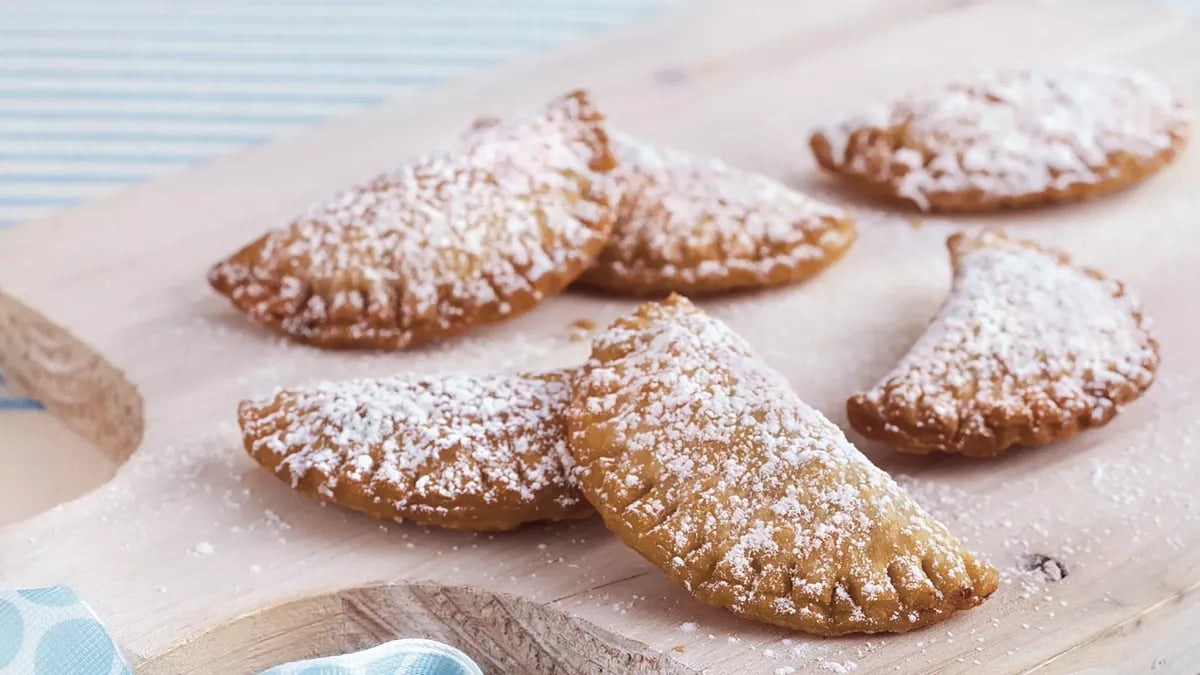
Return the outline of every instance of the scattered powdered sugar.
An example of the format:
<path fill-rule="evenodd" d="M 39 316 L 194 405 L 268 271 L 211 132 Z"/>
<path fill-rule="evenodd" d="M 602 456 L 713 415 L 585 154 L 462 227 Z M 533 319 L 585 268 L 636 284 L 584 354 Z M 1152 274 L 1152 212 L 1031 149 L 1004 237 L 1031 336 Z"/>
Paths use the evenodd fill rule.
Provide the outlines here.
<path fill-rule="evenodd" d="M 1062 255 L 992 232 L 957 236 L 950 240 L 956 269 L 953 288 L 934 321 L 891 373 L 864 395 L 854 397 L 877 410 L 918 409 L 917 422 L 932 434 L 939 426 L 947 437 L 997 439 L 1001 434 L 996 421 L 1029 424 L 1027 444 L 1040 429 L 1060 429 L 1081 418 L 1091 425 L 1108 421 L 1121 403 L 1136 396 L 1152 382 L 1159 359 L 1149 320 L 1141 314 L 1137 299 L 1122 284 L 1069 264 Z"/>
<path fill-rule="evenodd" d="M 719 160 L 695 157 L 675 150 L 656 148 L 625 136 L 612 139 L 619 164 L 608 176 L 622 197 L 612 238 L 585 279 L 651 289 L 702 287 L 707 281 L 718 288 L 758 285 L 792 277 L 791 270 L 819 263 L 843 251 L 854 239 L 854 229 L 847 213 L 808 197 L 761 174 L 736 169 Z"/>
<path fill-rule="evenodd" d="M 546 518 L 581 506 L 581 498 L 570 479 L 563 413 L 570 394 L 568 371 L 555 371 L 540 374 L 450 375 L 438 377 L 398 377 L 318 384 L 313 387 L 279 391 L 272 399 L 242 406 L 241 417 L 251 456 L 295 485 L 315 483 L 317 494 L 337 502 L 340 495 L 363 493 L 381 512 L 397 517 L 422 517 L 528 506 Z"/>
<path fill-rule="evenodd" d="M 1148 161 L 1182 143 L 1189 123 L 1186 109 L 1165 84 L 1144 73 L 1125 69 L 1061 66 L 1056 68 L 993 71 L 910 95 L 889 105 L 877 106 L 861 116 L 819 131 L 830 147 L 830 160 L 837 169 L 876 182 L 891 184 L 898 195 L 927 210 L 933 195 L 976 192 L 998 197 L 1031 195 L 1097 183 L 1113 176 L 1122 155 Z"/>
<path fill-rule="evenodd" d="M 694 622 L 686 622 L 679 624 L 678 629 L 681 632 L 690 633 L 695 632 L 699 629 L 699 625 Z"/>
<path fill-rule="evenodd" d="M 199 541 L 192 547 L 191 552 L 196 555 L 206 556 L 215 553 L 215 547 L 208 541 Z"/>
<path fill-rule="evenodd" d="M 612 166 L 599 114 L 581 92 L 558 99 L 538 118 L 479 126 L 446 153 L 427 156 L 322 203 L 284 229 L 274 231 L 213 268 L 210 279 L 250 316 L 301 338 L 400 347 L 485 319 L 490 321 L 527 308 L 545 293 L 556 291 L 571 280 L 570 269 L 582 269 L 603 245 L 613 218 L 613 198 L 601 173 Z"/>
<path fill-rule="evenodd" d="M 649 304 L 595 338 L 592 358 L 577 381 L 570 421 L 583 486 L 611 527 L 630 530 L 633 545 L 701 599 L 759 619 L 821 633 L 911 627 L 975 604 L 995 587 L 995 572 L 980 564 L 888 476 L 868 462 L 825 417 L 800 401 L 782 376 L 765 366 L 728 327 L 676 296 L 662 304 Z"/>

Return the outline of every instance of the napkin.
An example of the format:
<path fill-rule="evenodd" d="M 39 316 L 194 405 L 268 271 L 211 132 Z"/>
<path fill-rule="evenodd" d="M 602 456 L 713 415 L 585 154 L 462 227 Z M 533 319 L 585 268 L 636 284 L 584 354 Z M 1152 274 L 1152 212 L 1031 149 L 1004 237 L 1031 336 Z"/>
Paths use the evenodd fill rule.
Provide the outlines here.
<path fill-rule="evenodd" d="M 45 588 L 0 591 L 0 675 L 132 675 L 132 669 L 99 619 L 69 587 L 54 586 Z M 439 642 L 421 639 L 403 639 L 385 643 L 363 651 L 290 663 L 266 670 L 260 675 L 483 675 L 478 666 L 461 651 Z"/>
<path fill-rule="evenodd" d="M 63 585 L 44 588 L 16 590 L 0 590 L 0 673 L 6 675 L 132 675 L 131 668 L 121 655 L 110 635 L 90 608 L 70 589 Z"/>

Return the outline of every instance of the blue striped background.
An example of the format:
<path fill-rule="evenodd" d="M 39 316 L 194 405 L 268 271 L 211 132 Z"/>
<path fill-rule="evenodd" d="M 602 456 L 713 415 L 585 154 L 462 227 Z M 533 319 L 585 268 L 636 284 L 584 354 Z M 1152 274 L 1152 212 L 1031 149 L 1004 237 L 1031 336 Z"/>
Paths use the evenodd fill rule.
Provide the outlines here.
<path fill-rule="evenodd" d="M 512 55 L 549 49 L 563 42 L 658 10 L 666 0 L 121 0 L 12 0 L 0 4 L 0 227 L 43 216 L 65 206 L 143 180 L 158 173 L 211 158 L 341 114 L 377 104 L 407 89 L 500 63 Z"/>
<path fill-rule="evenodd" d="M 234 151 L 335 116 L 381 103 L 409 89 L 498 64 L 516 54 L 547 50 L 566 41 L 656 12 L 669 0 L 175 0 L 0 0 L 0 228 L 44 216 L 64 207 L 142 181 L 154 175 Z M 39 409 L 36 402 L 7 393 L 0 377 L 0 410 Z"/>

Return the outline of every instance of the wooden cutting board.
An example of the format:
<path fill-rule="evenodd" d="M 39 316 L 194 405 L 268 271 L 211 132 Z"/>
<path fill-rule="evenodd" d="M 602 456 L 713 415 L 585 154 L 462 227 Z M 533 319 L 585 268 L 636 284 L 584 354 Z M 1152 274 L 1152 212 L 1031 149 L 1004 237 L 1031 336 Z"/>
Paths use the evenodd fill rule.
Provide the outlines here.
<path fill-rule="evenodd" d="M 841 263 L 802 286 L 702 303 L 748 338 L 807 400 L 844 426 L 843 399 L 887 370 L 914 340 L 944 297 L 950 276 L 943 241 L 956 224 L 862 204 L 817 173 L 806 150 L 807 131 L 824 120 L 918 85 L 985 66 L 1099 59 L 1143 66 L 1200 99 L 1200 24 L 1186 13 L 1138 3 L 881 1 L 793 3 L 760 1 L 718 4 L 690 3 L 625 31 L 437 89 L 160 180 L 0 235 L 0 370 L 124 465 L 108 484 L 74 502 L 0 530 L 0 584 L 70 584 L 91 602 L 141 673 L 248 673 L 290 659 L 357 649 L 399 635 L 436 637 L 465 649 L 489 672 L 848 672 L 1004 671 L 1157 670 L 1195 672 L 1200 662 L 1194 627 L 1200 620 L 1200 497 L 1196 492 L 1200 389 L 1200 150 L 1192 149 L 1161 175 L 1133 191 L 1082 205 L 958 219 L 961 227 L 1003 226 L 1058 247 L 1131 283 L 1158 324 L 1164 360 L 1158 383 L 1107 427 L 1051 447 L 987 461 L 903 457 L 856 437 L 864 451 L 1005 574 L 1005 584 L 984 606 L 911 635 L 818 639 L 748 622 L 698 603 L 592 521 L 485 537 L 379 522 L 308 501 L 259 469 L 240 449 L 233 418 L 237 401 L 283 385 L 350 376 L 551 367 L 576 363 L 587 355 L 587 341 L 572 340 L 570 324 L 583 317 L 602 325 L 635 303 L 568 293 L 515 321 L 428 349 L 398 354 L 330 353 L 293 345 L 249 324 L 206 287 L 207 265 L 315 200 L 452 137 L 475 115 L 537 104 L 571 87 L 588 86 L 615 125 L 648 139 L 718 156 L 863 210 L 860 240 Z M 1030 571 L 1042 555 L 1068 576 Z"/>

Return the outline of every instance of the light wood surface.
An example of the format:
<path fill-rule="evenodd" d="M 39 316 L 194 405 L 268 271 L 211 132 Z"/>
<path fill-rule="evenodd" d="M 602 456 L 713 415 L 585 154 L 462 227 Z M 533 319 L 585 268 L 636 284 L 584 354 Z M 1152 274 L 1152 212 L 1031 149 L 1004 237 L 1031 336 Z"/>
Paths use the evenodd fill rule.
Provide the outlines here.
<path fill-rule="evenodd" d="M 75 498 L 102 485 L 114 476 L 119 463 L 72 430 L 59 419 L 40 410 L 4 410 L 0 427 L 0 455 L 3 459 L 4 470 L 0 472 L 0 526 L 20 521 Z"/>
<path fill-rule="evenodd" d="M 479 660 L 487 672 L 840 672 L 967 672 L 985 664 L 989 672 L 1106 670 L 1194 672 L 1200 665 L 1193 627 L 1200 618 L 1200 497 L 1195 490 L 1200 433 L 1200 314 L 1194 294 L 1200 286 L 1200 150 L 1190 149 L 1172 168 L 1135 190 L 1083 205 L 958 220 L 962 227 L 1005 225 L 1129 281 L 1158 323 L 1164 362 L 1155 387 L 1108 426 L 1063 444 L 988 461 L 904 457 L 867 442 L 862 449 L 1005 574 L 1005 584 L 983 607 L 907 635 L 818 639 L 740 620 L 695 602 L 593 521 L 481 537 L 378 522 L 310 502 L 260 470 L 241 452 L 233 420 L 237 401 L 283 385 L 347 376 L 548 367 L 575 363 L 587 354 L 587 343 L 570 340 L 570 323 L 584 317 L 602 325 L 634 304 L 572 293 L 553 299 L 528 316 L 430 349 L 398 354 L 327 353 L 289 344 L 245 322 L 203 282 L 207 265 L 319 198 L 451 137 L 475 115 L 539 103 L 568 87 L 588 86 L 615 124 L 631 132 L 769 173 L 817 195 L 863 207 L 860 239 L 843 261 L 806 285 L 702 303 L 748 338 L 807 400 L 843 425 L 845 396 L 875 380 L 911 344 L 944 297 L 950 276 L 943 242 L 954 223 L 874 211 L 817 174 L 806 150 L 807 130 L 823 120 L 917 85 L 982 66 L 1098 59 L 1136 64 L 1169 79 L 1194 100 L 1200 92 L 1200 25 L 1189 14 L 1137 3 L 878 1 L 795 3 L 758 1 L 680 6 L 664 16 L 562 53 L 443 87 L 143 186 L 0 235 L 0 371 L 38 397 L 121 467 L 112 481 L 75 501 L 0 530 L 0 585 L 71 584 L 104 618 L 140 673 L 246 673 L 290 659 L 360 648 L 396 636 L 429 636 L 455 644 Z M 1057 583 L 1019 568 L 1022 555 L 1053 555 L 1070 573 Z"/>

